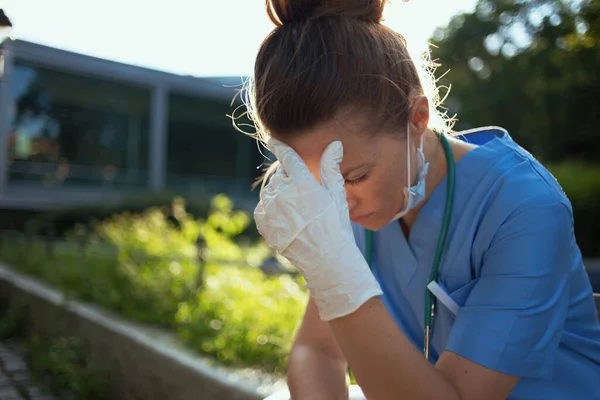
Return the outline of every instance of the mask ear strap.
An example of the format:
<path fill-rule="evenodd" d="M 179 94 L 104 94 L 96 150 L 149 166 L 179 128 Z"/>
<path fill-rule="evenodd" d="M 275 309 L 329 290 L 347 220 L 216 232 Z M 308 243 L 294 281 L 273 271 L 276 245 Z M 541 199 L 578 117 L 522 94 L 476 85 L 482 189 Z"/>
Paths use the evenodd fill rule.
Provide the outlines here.
<path fill-rule="evenodd" d="M 410 127 L 410 120 L 407 124 L 407 156 L 406 154 L 407 160 L 407 185 L 409 192 L 412 185 L 411 180 L 411 176 L 410 172 L 411 168 L 410 155 L 411 150 L 410 145 L 411 140 Z"/>

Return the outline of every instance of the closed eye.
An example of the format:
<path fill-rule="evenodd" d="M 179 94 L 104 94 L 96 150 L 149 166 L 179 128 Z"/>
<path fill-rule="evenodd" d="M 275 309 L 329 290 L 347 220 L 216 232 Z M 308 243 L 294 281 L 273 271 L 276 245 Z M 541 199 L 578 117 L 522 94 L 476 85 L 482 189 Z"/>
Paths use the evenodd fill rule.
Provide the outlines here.
<path fill-rule="evenodd" d="M 351 185 L 357 185 L 363 182 L 368 178 L 368 174 L 365 174 L 360 177 L 356 179 L 352 180 L 345 180 L 346 184 Z"/>

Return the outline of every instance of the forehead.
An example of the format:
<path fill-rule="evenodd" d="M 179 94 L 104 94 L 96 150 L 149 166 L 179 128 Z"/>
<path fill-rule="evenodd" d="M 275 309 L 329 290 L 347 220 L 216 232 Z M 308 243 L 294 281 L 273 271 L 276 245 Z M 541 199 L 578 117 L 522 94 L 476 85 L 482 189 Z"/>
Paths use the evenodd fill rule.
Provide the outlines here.
<path fill-rule="evenodd" d="M 356 128 L 353 129 L 339 123 L 327 123 L 319 126 L 304 134 L 292 139 L 286 139 L 285 142 L 297 152 L 311 171 L 317 171 L 321 156 L 327 146 L 332 142 L 338 140 L 342 142 L 344 155 L 340 167 L 343 174 L 345 170 L 353 168 L 366 161 L 373 158 L 376 154 L 378 135 L 373 136 L 360 131 Z"/>

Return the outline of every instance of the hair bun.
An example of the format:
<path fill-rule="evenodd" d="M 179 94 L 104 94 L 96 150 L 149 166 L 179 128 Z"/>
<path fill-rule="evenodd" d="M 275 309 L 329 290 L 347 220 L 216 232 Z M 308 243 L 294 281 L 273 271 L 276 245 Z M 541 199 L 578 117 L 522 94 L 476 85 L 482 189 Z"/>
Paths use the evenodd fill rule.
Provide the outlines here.
<path fill-rule="evenodd" d="M 266 0 L 267 12 L 271 21 L 278 26 L 291 23 L 305 21 L 324 17 L 337 16 L 377 23 L 382 21 L 383 16 L 383 12 L 385 4 L 388 0 Z"/>

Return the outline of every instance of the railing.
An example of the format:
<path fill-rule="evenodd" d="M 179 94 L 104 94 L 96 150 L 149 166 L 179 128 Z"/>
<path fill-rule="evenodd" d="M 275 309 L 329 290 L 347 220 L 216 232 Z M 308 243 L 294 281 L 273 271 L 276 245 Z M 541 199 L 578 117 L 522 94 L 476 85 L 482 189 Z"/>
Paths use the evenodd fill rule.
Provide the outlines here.
<path fill-rule="evenodd" d="M 16 174 L 24 176 L 24 181 L 36 182 L 44 182 L 44 185 L 59 187 L 70 181 L 79 182 L 88 182 L 97 186 L 110 185 L 138 188 L 148 186 L 148 170 L 131 168 L 118 167 L 111 165 L 90 165 L 72 164 L 65 162 L 44 162 L 22 161 L 11 161 L 8 166 L 9 174 Z M 249 192 L 252 184 L 249 180 L 231 178 L 206 174 L 190 174 L 174 173 L 167 171 L 167 182 L 171 186 L 193 192 L 198 191 L 236 191 L 244 190 Z M 15 177 L 15 183 L 21 180 Z"/>
<path fill-rule="evenodd" d="M 9 165 L 9 173 L 22 175 L 32 180 L 43 180 L 51 177 L 53 184 L 59 186 L 63 184 L 65 180 L 71 180 L 93 182 L 97 184 L 106 184 L 129 185 L 136 187 L 147 185 L 148 175 L 148 171 L 139 169 L 115 167 L 111 165 L 101 166 L 72 164 L 55 162 L 12 161 Z"/>

